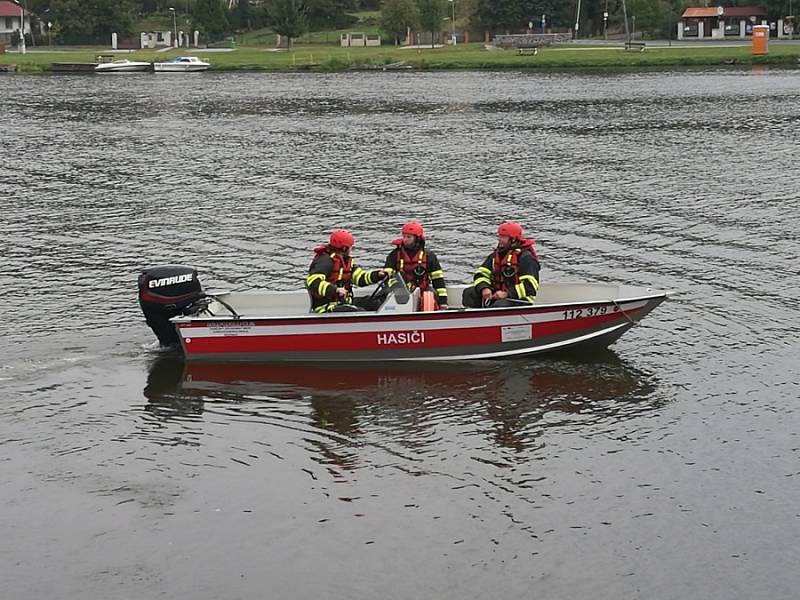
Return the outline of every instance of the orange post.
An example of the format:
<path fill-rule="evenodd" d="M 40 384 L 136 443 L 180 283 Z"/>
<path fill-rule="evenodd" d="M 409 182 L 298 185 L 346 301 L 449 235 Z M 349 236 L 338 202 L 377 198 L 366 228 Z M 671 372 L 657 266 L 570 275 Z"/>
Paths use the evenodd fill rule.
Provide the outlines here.
<path fill-rule="evenodd" d="M 769 26 L 768 25 L 754 25 L 752 29 L 752 55 L 768 55 Z"/>

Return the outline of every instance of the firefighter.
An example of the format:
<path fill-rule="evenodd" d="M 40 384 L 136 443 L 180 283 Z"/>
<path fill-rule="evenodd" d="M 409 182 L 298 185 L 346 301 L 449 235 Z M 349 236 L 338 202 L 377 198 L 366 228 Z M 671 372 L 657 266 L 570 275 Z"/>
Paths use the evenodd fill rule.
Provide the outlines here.
<path fill-rule="evenodd" d="M 517 223 L 510 220 L 501 224 L 497 230 L 497 247 L 484 261 L 473 276 L 473 286 L 465 289 L 462 298 L 463 306 L 472 308 L 489 307 L 507 307 L 534 303 L 539 286 L 540 263 L 533 246 L 533 240 L 524 239 L 522 227 Z"/>
<path fill-rule="evenodd" d="M 426 249 L 425 244 L 426 240 L 422 225 L 413 221 L 405 224 L 401 229 L 401 237 L 392 241 L 395 248 L 389 254 L 385 262 L 384 270 L 391 275 L 396 272 L 401 274 L 408 287 L 412 292 L 418 288 L 423 292 L 430 289 L 435 292 L 436 303 L 440 309 L 448 309 L 448 297 L 443 272 L 438 259 L 433 251 Z"/>
<path fill-rule="evenodd" d="M 387 277 L 387 273 L 383 270 L 366 271 L 355 264 L 350 254 L 354 241 L 352 234 L 345 229 L 337 229 L 330 234 L 328 244 L 318 246 L 314 248 L 315 255 L 311 263 L 305 284 L 311 298 L 311 311 L 319 313 L 354 310 L 377 310 L 383 298 L 353 298 L 352 286 L 366 286 L 381 281 Z"/>

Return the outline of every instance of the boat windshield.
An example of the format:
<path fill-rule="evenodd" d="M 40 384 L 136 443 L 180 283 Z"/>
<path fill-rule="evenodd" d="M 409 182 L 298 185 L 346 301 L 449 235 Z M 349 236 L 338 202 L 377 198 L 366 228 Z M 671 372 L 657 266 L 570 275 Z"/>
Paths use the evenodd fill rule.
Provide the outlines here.
<path fill-rule="evenodd" d="M 393 294 L 397 304 L 406 304 L 409 302 L 411 295 L 409 290 L 403 278 L 395 274 L 391 276 L 387 285 L 389 293 Z"/>

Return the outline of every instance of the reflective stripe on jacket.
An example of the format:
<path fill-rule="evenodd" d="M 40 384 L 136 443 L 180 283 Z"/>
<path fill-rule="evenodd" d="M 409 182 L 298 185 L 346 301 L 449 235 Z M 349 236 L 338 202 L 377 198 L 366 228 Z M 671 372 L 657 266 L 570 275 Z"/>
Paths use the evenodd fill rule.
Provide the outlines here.
<path fill-rule="evenodd" d="M 438 304 L 447 304 L 447 291 L 442 268 L 434 252 L 425 249 L 423 242 L 414 253 L 413 257 L 408 253 L 401 240 L 394 240 L 395 249 L 390 252 L 385 262 L 384 270 L 391 274 L 398 272 L 403 274 L 404 281 L 409 285 L 410 289 L 418 288 L 424 291 L 432 285 L 436 292 Z"/>
<path fill-rule="evenodd" d="M 354 263 L 352 257 L 328 246 L 319 246 L 314 249 L 315 255 L 309 268 L 309 274 L 305 280 L 305 284 L 311 298 L 311 311 L 321 313 L 328 312 L 340 304 L 353 304 L 352 289 L 353 285 L 360 287 L 372 284 L 377 278 L 377 271 L 366 271 Z M 342 287 L 348 290 L 348 294 L 343 298 L 339 298 L 336 293 L 337 287 Z"/>
<path fill-rule="evenodd" d="M 534 302 L 539 286 L 540 265 L 531 240 L 523 240 L 520 244 L 506 251 L 496 250 L 488 256 L 474 274 L 473 283 L 479 293 L 486 288 L 496 291 L 505 291 L 510 299 Z"/>

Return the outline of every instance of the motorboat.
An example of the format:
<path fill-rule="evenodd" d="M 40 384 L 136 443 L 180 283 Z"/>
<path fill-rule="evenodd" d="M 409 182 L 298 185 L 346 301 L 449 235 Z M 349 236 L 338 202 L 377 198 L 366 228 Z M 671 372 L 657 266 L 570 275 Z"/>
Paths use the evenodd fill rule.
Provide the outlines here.
<path fill-rule="evenodd" d="M 208 70 L 211 64 L 193 56 L 180 56 L 166 61 L 153 63 L 153 70 L 156 72 L 199 72 Z"/>
<path fill-rule="evenodd" d="M 163 346 L 179 348 L 187 360 L 226 361 L 356 361 L 497 359 L 559 351 L 581 347 L 606 348 L 667 298 L 669 292 L 627 285 L 579 283 L 546 283 L 540 287 L 535 304 L 523 304 L 502 308 L 464 308 L 460 302 L 464 286 L 448 287 L 448 310 L 420 311 L 419 290 L 409 291 L 400 277 L 388 277 L 372 293 L 372 298 L 384 298 L 377 311 L 353 311 L 312 314 L 307 290 L 204 293 L 195 269 L 182 266 L 164 266 L 144 270 L 139 277 L 139 301 L 147 322 Z"/>
<path fill-rule="evenodd" d="M 152 69 L 152 62 L 133 61 L 126 59 L 119 59 L 109 62 L 97 64 L 94 68 L 94 71 L 98 73 L 138 72 L 151 71 Z"/>

